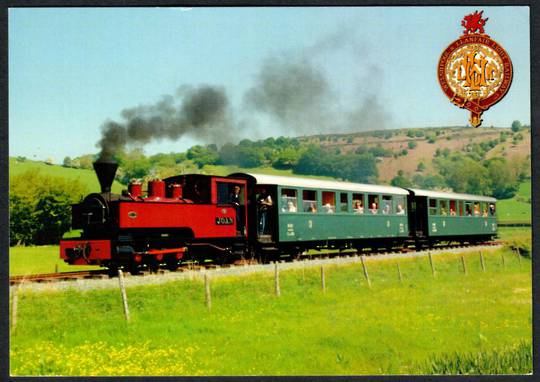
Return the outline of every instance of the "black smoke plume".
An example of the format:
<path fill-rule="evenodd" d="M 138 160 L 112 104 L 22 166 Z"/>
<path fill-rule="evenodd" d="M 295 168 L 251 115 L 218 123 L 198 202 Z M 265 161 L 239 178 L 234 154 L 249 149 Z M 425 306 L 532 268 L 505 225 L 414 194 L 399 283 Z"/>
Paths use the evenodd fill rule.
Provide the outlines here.
<path fill-rule="evenodd" d="M 224 88 L 205 85 L 196 88 L 185 86 L 179 88 L 176 97 L 169 95 L 163 96 L 161 100 L 155 104 L 126 109 L 121 112 L 123 122 L 107 121 L 102 127 L 102 136 L 98 144 L 101 149 L 98 161 L 110 160 L 117 151 L 131 145 L 142 145 L 155 140 L 167 139 L 176 140 L 185 135 L 189 135 L 206 140 L 221 140 L 228 137 L 231 131 L 231 123 L 228 99 Z"/>

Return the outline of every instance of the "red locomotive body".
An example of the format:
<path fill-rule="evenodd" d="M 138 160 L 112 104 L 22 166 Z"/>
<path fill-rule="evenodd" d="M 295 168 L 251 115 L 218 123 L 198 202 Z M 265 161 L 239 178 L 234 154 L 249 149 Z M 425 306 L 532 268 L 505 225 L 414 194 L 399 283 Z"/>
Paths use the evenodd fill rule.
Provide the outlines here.
<path fill-rule="evenodd" d="M 111 194 L 110 189 L 117 165 L 113 163 L 101 163 L 94 164 L 102 189 L 101 193 L 88 195 L 82 203 L 72 206 L 72 227 L 83 230 L 80 239 L 62 240 L 60 244 L 61 257 L 69 264 L 103 265 L 114 271 L 119 267 L 125 267 L 136 273 L 141 266 L 156 267 L 163 263 L 170 268 L 176 268 L 187 251 L 194 252 L 203 248 L 230 253 L 233 245 L 245 244 L 247 235 L 246 180 L 200 175 L 187 175 L 149 182 L 147 196 L 143 197 L 141 184 L 133 181 L 121 195 Z"/>

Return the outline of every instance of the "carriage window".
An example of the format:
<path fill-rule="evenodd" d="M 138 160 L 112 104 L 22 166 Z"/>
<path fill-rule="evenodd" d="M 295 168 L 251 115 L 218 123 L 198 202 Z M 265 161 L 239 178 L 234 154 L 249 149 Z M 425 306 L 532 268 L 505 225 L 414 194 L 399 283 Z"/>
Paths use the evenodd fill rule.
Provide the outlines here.
<path fill-rule="evenodd" d="M 392 196 L 390 195 L 383 195 L 382 198 L 381 210 L 383 214 L 391 214 L 393 213 L 392 202 Z"/>
<path fill-rule="evenodd" d="M 362 194 L 354 193 L 352 194 L 353 204 L 353 212 L 359 214 L 363 214 L 364 212 L 364 195 Z"/>
<path fill-rule="evenodd" d="M 399 215 L 403 215 L 406 214 L 406 205 L 404 196 L 394 196 L 395 203 L 396 207 L 396 211 L 395 213 Z"/>
<path fill-rule="evenodd" d="M 335 199 L 335 194 L 336 193 L 332 192 L 323 191 L 322 194 L 322 208 L 323 212 L 328 213 L 334 213 L 336 209 L 335 206 L 336 206 Z"/>
<path fill-rule="evenodd" d="M 455 200 L 451 200 L 450 203 L 450 215 L 452 216 L 456 216 L 456 202 Z"/>
<path fill-rule="evenodd" d="M 371 214 L 377 214 L 379 209 L 379 196 L 377 195 L 368 194 L 368 204 L 370 211 Z"/>
<path fill-rule="evenodd" d="M 435 199 L 429 199 L 429 215 L 433 216 L 436 215 L 437 215 L 437 200 Z"/>
<path fill-rule="evenodd" d="M 489 206 L 489 214 L 490 216 L 494 216 L 496 211 L 496 207 L 494 203 L 490 203 Z"/>
<path fill-rule="evenodd" d="M 317 212 L 317 192 L 313 190 L 305 190 L 302 192 L 303 204 L 303 211 L 313 213 Z"/>
<path fill-rule="evenodd" d="M 340 212 L 348 212 L 348 194 L 346 193 L 340 193 Z"/>
<path fill-rule="evenodd" d="M 464 215 L 464 201 L 459 201 L 459 215 L 462 216 Z"/>
<path fill-rule="evenodd" d="M 468 216 L 472 216 L 472 202 L 465 202 L 465 215 Z"/>
<path fill-rule="evenodd" d="M 482 217 L 487 217 L 488 215 L 488 206 L 486 202 L 481 202 L 481 211 Z"/>
<path fill-rule="evenodd" d="M 440 200 L 439 203 L 440 211 L 440 215 L 446 216 L 448 213 L 447 205 L 447 201 L 445 200 Z"/>
<path fill-rule="evenodd" d="M 480 202 L 474 202 L 474 216 L 479 217 L 477 216 L 481 216 Z"/>
<path fill-rule="evenodd" d="M 282 189 L 281 192 L 281 211 L 284 212 L 297 212 L 297 190 L 291 189 Z"/>

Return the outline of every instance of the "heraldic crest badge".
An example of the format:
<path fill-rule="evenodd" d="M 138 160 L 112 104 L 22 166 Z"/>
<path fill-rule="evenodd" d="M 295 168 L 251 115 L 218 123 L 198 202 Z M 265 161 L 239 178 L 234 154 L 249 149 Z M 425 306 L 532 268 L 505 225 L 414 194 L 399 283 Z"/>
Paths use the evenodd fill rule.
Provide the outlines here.
<path fill-rule="evenodd" d="M 483 11 L 470 14 L 464 17 L 461 23 L 464 28 L 462 35 L 445 49 L 440 58 L 438 65 L 438 80 L 443 91 L 453 104 L 471 111 L 470 123 L 477 128 L 482 122 L 481 116 L 484 111 L 504 97 L 510 86 L 512 79 L 512 64 L 509 56 L 504 49 L 483 31 L 488 18 L 482 19 Z"/>

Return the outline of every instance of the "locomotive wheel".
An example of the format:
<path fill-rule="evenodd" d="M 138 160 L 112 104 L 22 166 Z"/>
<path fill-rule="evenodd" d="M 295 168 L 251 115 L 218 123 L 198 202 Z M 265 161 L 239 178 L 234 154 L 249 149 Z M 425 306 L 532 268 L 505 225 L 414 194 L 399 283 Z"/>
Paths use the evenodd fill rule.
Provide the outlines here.
<path fill-rule="evenodd" d="M 139 275 L 141 271 L 137 264 L 133 263 L 129 265 L 128 270 L 129 271 L 131 275 Z"/>
<path fill-rule="evenodd" d="M 109 277 L 112 278 L 118 276 L 118 267 L 115 265 L 109 265 L 108 270 L 107 272 Z"/>

